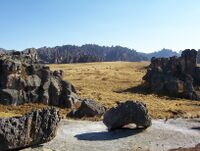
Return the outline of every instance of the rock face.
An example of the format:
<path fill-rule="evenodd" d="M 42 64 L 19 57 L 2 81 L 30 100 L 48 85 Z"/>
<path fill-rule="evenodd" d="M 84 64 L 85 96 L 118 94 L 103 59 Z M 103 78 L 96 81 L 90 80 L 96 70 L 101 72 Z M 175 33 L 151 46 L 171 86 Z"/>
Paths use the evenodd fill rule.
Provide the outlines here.
<path fill-rule="evenodd" d="M 51 140 L 55 137 L 58 124 L 60 120 L 58 110 L 55 108 L 46 108 L 48 109 L 39 110 L 35 110 L 21 117 L 5 118 L 0 119 L 0 149 L 1 151 L 5 150 L 18 149 L 30 146 L 41 144 L 47 142 Z"/>
<path fill-rule="evenodd" d="M 7 54 L 0 56 L 0 104 L 13 105 L 17 105 L 30 102 L 34 103 L 35 102 L 40 102 L 46 104 L 66 107 L 70 108 L 77 102 L 79 101 L 79 97 L 76 94 L 75 87 L 68 82 L 62 79 L 63 75 L 63 71 L 53 71 L 55 72 L 50 71 L 49 67 L 42 64 L 37 60 L 37 55 L 35 49 L 28 49 L 23 52 L 12 52 L 11 54 Z"/>
<path fill-rule="evenodd" d="M 124 47 L 118 46 L 113 47 L 97 46 L 99 45 L 85 44 L 87 45 L 78 46 L 70 45 L 58 46 L 50 48 L 51 47 L 45 47 L 37 49 L 38 57 L 43 61 L 47 63 L 74 63 L 93 62 L 112 61 L 140 61 L 147 60 L 147 57 L 135 51 L 135 50 Z"/>
<path fill-rule="evenodd" d="M 69 117 L 76 118 L 91 117 L 100 116 L 104 114 L 106 110 L 107 109 L 93 100 L 90 100 L 86 99 L 82 101 L 79 108 L 75 109 L 72 110 L 68 115 Z"/>
<path fill-rule="evenodd" d="M 131 100 L 123 103 L 119 103 L 117 107 L 114 107 L 107 111 L 104 115 L 103 123 L 108 127 L 108 130 L 112 130 L 114 129 L 121 128 L 126 125 L 133 123 L 136 124 L 137 127 L 141 127 L 146 128 L 150 126 L 151 126 L 151 119 L 149 115 L 148 114 L 148 109 L 147 109 L 145 104 L 139 102 L 131 101 Z"/>
<path fill-rule="evenodd" d="M 151 63 L 148 69 L 147 74 L 142 78 L 145 80 L 145 84 L 154 92 L 176 97 L 183 97 L 188 99 L 197 100 L 199 99 L 198 92 L 197 94 L 196 90 L 200 84 L 200 68 L 196 66 L 198 65 L 196 63 L 197 51 L 193 49 L 192 50 L 188 49 L 184 51 L 183 50 L 181 57 L 159 58 L 153 58 L 151 59 Z"/>

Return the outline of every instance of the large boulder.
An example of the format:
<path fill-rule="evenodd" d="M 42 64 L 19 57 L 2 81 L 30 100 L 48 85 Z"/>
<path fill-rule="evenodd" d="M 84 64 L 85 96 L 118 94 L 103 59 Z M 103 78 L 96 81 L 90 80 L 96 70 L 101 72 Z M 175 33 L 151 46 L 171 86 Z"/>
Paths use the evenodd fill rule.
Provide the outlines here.
<path fill-rule="evenodd" d="M 55 137 L 58 124 L 60 120 L 58 110 L 55 108 L 46 108 L 48 109 L 37 110 L 33 110 L 33 111 L 28 113 L 21 117 L 5 118 L 1 118 L 0 121 L 0 149 L 1 151 L 6 150 L 14 150 L 40 144 L 47 142 L 51 140 Z"/>
<path fill-rule="evenodd" d="M 51 71 L 48 66 L 42 64 L 37 60 L 37 56 L 33 49 L 28 49 L 23 52 L 14 52 L 10 54 L 7 54 L 0 56 L 0 104 L 13 105 L 18 105 L 29 102 L 33 103 L 37 102 L 38 103 L 42 103 L 46 104 L 71 108 L 81 99 L 77 96 L 74 86 L 69 82 L 63 80 L 63 70 L 55 71 Z"/>
<path fill-rule="evenodd" d="M 69 117 L 76 118 L 91 117 L 100 116 L 104 114 L 106 110 L 106 108 L 93 100 L 86 99 L 82 101 L 80 105 L 77 109 L 73 109 L 68 115 Z"/>
<path fill-rule="evenodd" d="M 155 93 L 169 95 L 169 96 L 185 98 L 193 100 L 199 100 L 199 96 L 196 94 L 198 94 L 195 89 L 197 89 L 200 85 L 200 69 L 197 65 L 196 60 L 197 53 L 193 48 L 192 50 L 188 49 L 184 51 L 183 51 L 181 56 L 180 57 L 160 58 L 152 58 L 146 74 L 143 78 L 144 81 L 145 79 L 145 85 L 147 85 L 151 91 Z"/>
<path fill-rule="evenodd" d="M 148 110 L 145 104 L 139 102 L 128 100 L 128 101 L 121 103 L 120 102 L 117 106 L 110 109 L 104 114 L 103 122 L 108 128 L 108 130 L 113 130 L 119 128 L 121 128 L 129 124 L 134 124 L 138 127 L 147 128 L 150 126 L 151 126 L 151 119 L 148 113 Z"/>

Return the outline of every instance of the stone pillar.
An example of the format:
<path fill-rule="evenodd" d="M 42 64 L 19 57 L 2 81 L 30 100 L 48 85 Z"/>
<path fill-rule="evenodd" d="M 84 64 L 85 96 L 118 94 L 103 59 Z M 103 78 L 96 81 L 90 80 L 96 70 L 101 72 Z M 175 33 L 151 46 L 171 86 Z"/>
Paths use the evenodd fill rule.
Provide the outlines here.
<path fill-rule="evenodd" d="M 185 72 L 186 73 L 193 76 L 195 73 L 195 69 L 197 65 L 197 57 L 196 59 L 197 55 L 197 51 L 193 49 L 189 50 L 191 49 L 187 49 L 183 51 L 181 57 L 181 62 L 183 69 Z"/>

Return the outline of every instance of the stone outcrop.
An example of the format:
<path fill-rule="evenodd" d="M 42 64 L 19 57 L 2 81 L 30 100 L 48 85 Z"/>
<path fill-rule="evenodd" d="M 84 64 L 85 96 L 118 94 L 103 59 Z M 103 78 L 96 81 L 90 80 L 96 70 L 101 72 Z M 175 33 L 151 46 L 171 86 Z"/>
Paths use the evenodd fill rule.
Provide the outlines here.
<path fill-rule="evenodd" d="M 5 118 L 0 119 L 0 149 L 1 151 L 8 150 L 14 150 L 31 146 L 41 144 L 47 142 L 51 140 L 55 137 L 58 124 L 60 120 L 58 110 L 55 108 L 46 108 L 48 109 L 37 110 L 33 110 L 33 111 L 28 113 L 21 117 Z"/>
<path fill-rule="evenodd" d="M 90 117 L 101 116 L 105 113 L 106 109 L 106 108 L 101 105 L 93 100 L 90 100 L 86 99 L 82 101 L 80 105 L 77 109 L 73 109 L 68 115 L 69 117 L 76 118 Z"/>
<path fill-rule="evenodd" d="M 150 126 L 151 126 L 151 119 L 148 113 L 148 109 L 147 109 L 146 105 L 140 102 L 137 102 L 129 100 L 130 101 L 122 102 L 124 103 L 119 103 L 117 107 L 114 107 L 108 110 L 104 115 L 103 122 L 108 128 L 108 130 L 113 130 L 119 128 L 121 128 L 129 124 L 135 124 L 137 127 L 146 128 Z"/>
<path fill-rule="evenodd" d="M 0 104 L 11 105 L 17 105 L 30 102 L 33 103 L 38 102 L 51 105 L 67 107 L 69 108 L 73 107 L 74 103 L 79 102 L 79 98 L 76 93 L 74 86 L 68 82 L 63 80 L 63 71 L 53 71 L 55 72 L 50 71 L 49 67 L 45 65 L 40 63 L 37 58 L 37 52 L 33 49 L 28 49 L 23 52 L 13 52 L 10 54 L 1 55 L 0 60 Z"/>
<path fill-rule="evenodd" d="M 196 100 L 200 99 L 199 98 L 197 91 L 198 87 L 200 84 L 200 69 L 197 65 L 196 60 L 197 55 L 197 51 L 193 49 L 192 50 L 188 49 L 184 51 L 183 51 L 181 56 L 180 57 L 160 58 L 153 58 L 151 59 L 151 63 L 146 74 L 143 78 L 145 81 L 145 85 L 152 91 L 156 93 L 170 95 L 168 96 L 179 97 L 183 97 L 189 99 Z"/>

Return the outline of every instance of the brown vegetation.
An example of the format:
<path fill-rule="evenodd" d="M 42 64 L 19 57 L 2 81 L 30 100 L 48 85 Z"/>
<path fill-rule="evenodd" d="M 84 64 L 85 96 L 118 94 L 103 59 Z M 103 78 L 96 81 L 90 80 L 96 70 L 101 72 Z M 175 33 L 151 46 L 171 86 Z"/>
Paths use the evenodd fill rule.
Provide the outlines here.
<path fill-rule="evenodd" d="M 165 96 L 161 96 L 154 94 L 149 93 L 140 83 L 143 83 L 142 78 L 145 75 L 147 66 L 149 65 L 149 62 L 139 62 L 135 63 L 131 62 L 104 62 L 100 63 L 96 63 L 74 64 L 70 64 L 50 65 L 51 70 L 60 69 L 64 70 L 65 75 L 64 79 L 70 81 L 77 88 L 79 95 L 83 98 L 89 98 L 94 99 L 109 108 L 113 106 L 118 101 L 125 100 L 129 99 L 136 100 L 146 103 L 152 117 L 155 118 L 185 117 L 200 117 L 200 102 L 183 99 L 172 98 Z"/>
<path fill-rule="evenodd" d="M 130 62 L 104 62 L 100 63 L 96 63 L 74 64 L 54 64 L 49 66 L 53 70 L 64 70 L 65 75 L 64 79 L 69 81 L 75 86 L 77 90 L 79 95 L 83 98 L 89 98 L 94 99 L 109 108 L 115 105 L 117 101 L 126 100 L 130 99 L 140 101 L 146 103 L 152 117 L 155 118 L 160 118 L 183 117 L 200 117 L 200 102 L 183 99 L 172 98 L 165 96 L 161 96 L 154 94 L 152 94 L 145 90 L 141 83 L 143 83 L 142 78 L 146 72 L 146 68 L 149 63 L 147 62 L 140 62 L 136 63 Z M 46 105 L 34 104 L 26 104 L 19 106 L 15 107 L 9 106 L 4 106 L 0 105 L 0 115 L 5 116 L 21 115 L 30 110 L 34 108 L 42 108 Z M 64 116 L 69 111 L 61 108 L 61 114 Z"/>

